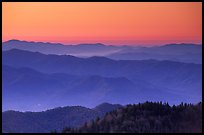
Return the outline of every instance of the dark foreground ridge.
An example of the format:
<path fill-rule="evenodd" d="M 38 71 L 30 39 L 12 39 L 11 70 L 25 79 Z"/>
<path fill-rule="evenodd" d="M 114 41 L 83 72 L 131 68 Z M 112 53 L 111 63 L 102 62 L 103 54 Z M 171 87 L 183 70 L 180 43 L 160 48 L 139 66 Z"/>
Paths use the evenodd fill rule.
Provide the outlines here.
<path fill-rule="evenodd" d="M 124 108 L 120 108 L 106 114 L 102 119 L 98 118 L 94 121 L 88 122 L 90 123 L 85 123 L 82 127 L 78 128 L 64 128 L 63 133 L 184 133 L 202 133 L 202 104 L 201 102 L 195 105 L 183 103 L 177 106 L 169 106 L 167 102 L 163 104 L 160 102 L 155 103 L 151 102 L 146 102 L 142 104 L 138 104 L 128 105 Z"/>
<path fill-rule="evenodd" d="M 2 113 L 2 131 L 5 133 L 48 133 L 53 130 L 56 129 L 57 131 L 61 131 L 65 126 L 74 127 L 79 127 L 83 125 L 86 121 L 92 121 L 90 120 L 95 119 L 98 117 L 103 117 L 107 111 L 108 112 L 109 112 L 123 106 L 118 104 L 114 104 L 104 103 L 99 105 L 94 108 L 88 108 L 81 106 L 72 106 L 60 107 L 40 112 L 28 112 L 10 111 L 6 111 Z"/>

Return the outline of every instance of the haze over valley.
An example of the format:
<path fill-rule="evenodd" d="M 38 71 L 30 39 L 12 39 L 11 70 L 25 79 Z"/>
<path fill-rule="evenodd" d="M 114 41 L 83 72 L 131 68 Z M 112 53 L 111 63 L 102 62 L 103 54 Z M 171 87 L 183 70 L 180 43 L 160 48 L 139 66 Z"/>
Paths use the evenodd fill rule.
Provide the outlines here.
<path fill-rule="evenodd" d="M 166 101 L 172 104 L 178 104 L 182 102 L 196 103 L 202 100 L 202 82 L 202 64 L 201 66 L 202 54 L 201 45 L 187 44 L 172 44 L 155 47 L 111 46 L 99 44 L 64 45 L 58 45 L 47 43 L 29 42 L 16 40 L 12 40 L 3 43 L 3 52 L 2 56 L 3 64 L 3 110 L 34 111 L 42 111 L 46 109 L 50 109 L 56 107 L 70 105 L 79 105 L 89 107 L 93 107 L 101 103 L 105 102 L 123 104 L 143 102 L 148 101 Z M 74 52 L 81 53 L 86 53 L 90 52 L 91 56 L 81 57 L 73 56 L 69 54 Z M 113 51 L 113 53 L 106 56 L 102 56 L 92 55 L 92 52 L 97 53 L 110 52 Z M 130 60 L 127 56 L 131 52 L 140 60 L 135 60 L 133 56 Z M 171 59 L 179 54 L 183 57 L 177 57 L 171 61 Z M 116 50 L 120 50 L 121 56 L 119 52 L 115 53 Z M 196 57 L 189 57 L 190 54 Z M 161 57 L 157 58 L 158 53 Z M 147 58 L 150 54 L 151 58 Z"/>
<path fill-rule="evenodd" d="M 202 2 L 2 2 L 2 133 L 184 133 L 202 133 L 202 10 Z"/>

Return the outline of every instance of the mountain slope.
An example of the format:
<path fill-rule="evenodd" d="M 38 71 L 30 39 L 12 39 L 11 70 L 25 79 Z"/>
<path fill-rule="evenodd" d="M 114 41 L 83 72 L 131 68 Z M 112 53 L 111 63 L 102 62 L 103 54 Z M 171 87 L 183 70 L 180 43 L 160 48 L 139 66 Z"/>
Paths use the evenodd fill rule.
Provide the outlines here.
<path fill-rule="evenodd" d="M 106 114 L 102 119 L 96 119 L 96 120 L 83 125 L 82 127 L 76 129 L 70 128 L 66 128 L 61 132 L 66 133 L 202 133 L 202 103 L 194 105 L 190 104 L 181 104 L 177 106 L 172 106 L 172 107 L 165 103 L 166 104 L 158 103 L 146 102 L 142 104 L 138 104 L 128 105 L 118 109 Z"/>
<path fill-rule="evenodd" d="M 148 47 L 132 46 L 117 46 L 105 45 L 100 43 L 92 44 L 67 45 L 60 44 L 60 43 L 38 42 L 32 42 L 16 40 L 8 40 L 10 41 L 3 42 L 2 45 L 2 50 L 4 51 L 8 50 L 15 49 L 25 50 L 33 52 L 39 52 L 45 54 L 69 55 L 73 55 L 79 57 L 80 57 L 103 56 L 118 60 L 145 60 L 149 59 L 162 60 L 168 60 L 181 62 L 192 63 L 196 63 L 201 64 L 202 62 L 202 45 L 192 44 L 183 43 L 181 44 L 170 44 L 159 46 Z"/>
<path fill-rule="evenodd" d="M 142 47 L 129 50 L 122 50 L 118 52 L 107 55 L 106 57 L 118 60 L 145 60 L 149 59 L 162 60 L 168 60 L 181 62 L 192 63 L 196 63 L 201 64 L 202 62 L 202 45 L 190 44 L 167 44 L 169 45 L 165 45 L 156 47 Z"/>
<path fill-rule="evenodd" d="M 101 117 L 107 112 L 105 107 L 102 111 L 87 108 L 80 106 L 68 106 L 66 107 L 60 107 L 41 112 L 27 112 L 7 111 L 2 113 L 2 129 L 4 132 L 11 133 L 48 133 L 54 130 L 58 130 L 58 131 L 62 130 L 63 127 L 68 126 L 72 127 L 76 127 L 80 126 L 87 121 L 89 121 L 96 118 L 97 117 Z M 115 109 L 118 108 L 118 105 L 110 104 L 111 107 Z M 113 109 L 112 109 L 108 111 L 112 111 Z"/>
<path fill-rule="evenodd" d="M 3 42 L 2 45 L 2 50 L 4 51 L 8 50 L 15 49 L 25 50 L 33 52 L 38 52 L 46 54 L 51 54 L 64 55 L 66 54 L 78 56 L 86 56 L 84 57 L 92 56 L 96 55 L 101 56 L 107 55 L 114 52 L 121 50 L 121 47 L 112 46 L 104 45 L 100 43 L 92 44 L 88 44 L 70 45 L 65 45 L 58 43 L 40 42 L 32 42 L 16 40 L 8 40 L 10 41 Z"/>
<path fill-rule="evenodd" d="M 151 92 L 152 88 L 147 86 L 146 86 L 145 82 L 139 86 L 127 79 L 123 77 L 119 77 L 115 78 L 96 76 L 79 76 L 62 73 L 45 74 L 29 68 L 15 68 L 7 65 L 3 65 L 2 68 L 3 77 L 2 82 L 3 85 L 2 90 L 3 110 L 11 109 L 25 111 L 25 110 L 36 111 L 40 111 L 45 109 L 43 108 L 51 108 L 59 106 L 68 105 L 80 105 L 85 106 L 92 107 L 103 102 L 118 103 L 124 104 L 134 102 L 142 101 L 147 100 L 149 96 L 145 95 L 145 93 L 152 93 L 150 96 L 156 100 L 157 98 L 155 97 L 158 93 L 160 91 L 153 93 Z M 168 93 L 162 92 L 166 95 L 170 95 Z M 175 97 L 175 95 L 171 95 L 171 97 Z M 163 98 L 158 98 L 159 100 Z"/>
<path fill-rule="evenodd" d="M 135 87 L 145 92 L 147 91 L 142 89 L 145 85 L 151 88 L 152 93 L 158 90 L 159 92 L 164 91 L 172 94 L 181 95 L 181 97 L 191 97 L 182 99 L 186 102 L 197 102 L 201 100 L 202 90 L 202 64 L 185 63 L 168 61 L 144 60 L 141 61 L 137 60 L 112 60 L 107 58 L 101 57 L 81 58 L 70 56 L 47 55 L 14 49 L 16 50 L 12 50 L 3 52 L 2 58 L 3 64 L 12 66 L 17 67 L 26 67 L 31 68 L 44 73 L 64 73 L 77 75 L 90 76 L 99 76 L 104 77 L 119 78 L 123 77 L 132 82 L 137 86 Z M 126 85 L 122 86 L 125 90 Z M 172 101 L 179 102 L 181 101 L 173 100 Z M 123 85 L 121 84 L 119 87 Z M 157 96 L 160 97 L 160 95 Z"/>

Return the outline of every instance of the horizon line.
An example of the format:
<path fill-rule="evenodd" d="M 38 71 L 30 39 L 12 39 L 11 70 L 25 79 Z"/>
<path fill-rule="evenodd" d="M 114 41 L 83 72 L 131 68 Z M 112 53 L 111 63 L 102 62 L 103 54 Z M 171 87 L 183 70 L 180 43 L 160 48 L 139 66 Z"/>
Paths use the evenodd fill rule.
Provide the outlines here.
<path fill-rule="evenodd" d="M 59 42 L 42 41 L 27 40 L 13 39 L 8 39 L 10 40 L 8 40 L 3 41 L 2 39 L 2 43 L 8 42 L 11 41 L 29 42 L 29 43 L 33 42 L 36 43 L 43 43 L 47 44 L 45 43 L 52 44 L 58 44 L 66 46 L 71 45 L 73 46 L 78 45 L 86 44 L 93 45 L 98 44 L 108 46 L 143 46 L 147 47 L 160 46 L 175 44 L 179 45 L 190 44 L 198 45 L 202 45 L 202 40 L 201 43 L 185 42 L 172 42 L 160 44 L 145 44 L 145 43 L 141 45 L 142 44 L 139 44 L 135 43 L 135 45 L 131 44 L 108 44 L 100 42 L 88 43 L 90 42 L 82 42 L 77 44 L 73 44 L 69 43 L 71 44 Z"/>

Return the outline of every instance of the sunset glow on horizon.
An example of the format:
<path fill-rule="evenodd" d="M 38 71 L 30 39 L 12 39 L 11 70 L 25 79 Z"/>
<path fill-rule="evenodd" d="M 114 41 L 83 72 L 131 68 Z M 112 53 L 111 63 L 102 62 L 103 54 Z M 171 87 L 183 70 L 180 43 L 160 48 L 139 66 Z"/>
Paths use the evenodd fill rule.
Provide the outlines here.
<path fill-rule="evenodd" d="M 202 44 L 202 2 L 2 2 L 2 40 L 5 41 L 12 39 L 16 39 L 30 41 L 50 42 L 68 44 L 93 43 L 102 43 L 112 45 L 153 45 L 173 43 L 191 43 Z"/>

